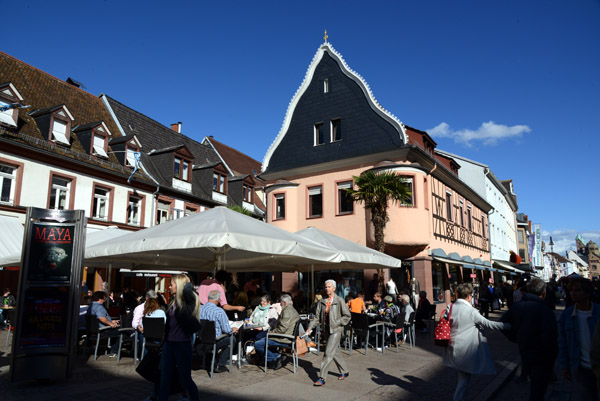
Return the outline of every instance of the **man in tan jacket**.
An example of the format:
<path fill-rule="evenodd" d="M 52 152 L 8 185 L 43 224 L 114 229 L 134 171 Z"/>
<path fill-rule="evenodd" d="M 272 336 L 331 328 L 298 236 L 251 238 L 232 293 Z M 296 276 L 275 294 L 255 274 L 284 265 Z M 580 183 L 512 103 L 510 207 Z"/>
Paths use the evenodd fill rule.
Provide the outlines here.
<path fill-rule="evenodd" d="M 282 310 L 275 327 L 271 332 L 275 334 L 283 334 L 292 336 L 296 324 L 300 318 L 298 312 L 294 309 L 291 295 L 285 294 L 280 297 L 280 303 L 282 307 Z M 263 357 L 266 355 L 267 363 L 269 363 L 271 368 L 276 370 L 282 368 L 281 354 L 273 352 L 266 347 L 266 337 L 256 341 L 255 346 L 256 353 Z M 269 346 L 276 346 L 289 347 L 292 341 L 290 340 L 282 338 L 278 338 L 278 340 L 269 339 Z"/>
<path fill-rule="evenodd" d="M 351 319 L 351 314 L 344 300 L 340 297 L 335 295 L 336 283 L 334 280 L 326 280 L 325 286 L 326 297 L 318 302 L 315 316 L 309 324 L 307 332 L 308 336 L 318 324 L 321 324 L 321 330 L 327 341 L 324 357 L 321 363 L 319 378 L 314 384 L 316 386 L 323 386 L 326 380 L 330 363 L 334 360 L 340 372 L 339 380 L 345 380 L 349 375 L 348 370 L 339 350 L 339 344 L 344 330 L 344 326 L 348 325 Z"/>

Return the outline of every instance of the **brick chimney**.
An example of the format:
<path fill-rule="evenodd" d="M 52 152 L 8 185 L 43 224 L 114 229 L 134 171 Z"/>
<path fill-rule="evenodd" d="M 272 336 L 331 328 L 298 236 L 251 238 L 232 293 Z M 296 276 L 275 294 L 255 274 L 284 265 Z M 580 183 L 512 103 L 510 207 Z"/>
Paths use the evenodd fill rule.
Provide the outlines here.
<path fill-rule="evenodd" d="M 177 133 L 181 133 L 182 123 L 183 122 L 179 122 L 171 124 L 171 130 L 177 132 Z"/>

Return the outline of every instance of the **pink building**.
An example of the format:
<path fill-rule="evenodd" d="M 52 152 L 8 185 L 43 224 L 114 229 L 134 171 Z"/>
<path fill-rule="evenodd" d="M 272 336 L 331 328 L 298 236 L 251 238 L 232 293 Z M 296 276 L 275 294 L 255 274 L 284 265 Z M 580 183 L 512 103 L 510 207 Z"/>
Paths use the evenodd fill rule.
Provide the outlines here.
<path fill-rule="evenodd" d="M 480 282 L 489 278 L 490 264 L 487 218 L 491 206 L 458 178 L 458 165 L 454 160 L 434 153 L 436 143 L 426 132 L 406 126 L 378 103 L 364 80 L 348 67 L 340 54 L 328 43 L 323 43 L 317 52 L 299 89 L 291 101 L 282 128 L 264 158 L 261 177 L 269 182 L 265 190 L 267 222 L 293 232 L 312 226 L 367 246 L 375 243 L 369 213 L 363 206 L 352 202 L 344 190 L 354 186 L 353 177 L 369 169 L 396 171 L 414 188 L 411 203 L 391 207 L 385 235 L 386 253 L 402 259 L 404 267 L 385 274 L 393 278 L 399 289 L 408 288 L 414 277 L 420 289 L 426 291 L 430 300 L 440 303 L 449 302 L 454 285 L 464 281 Z M 369 289 L 374 270 L 362 272 L 330 272 L 347 289 Z M 303 278 L 293 273 L 283 273 L 282 290 L 307 289 Z"/>

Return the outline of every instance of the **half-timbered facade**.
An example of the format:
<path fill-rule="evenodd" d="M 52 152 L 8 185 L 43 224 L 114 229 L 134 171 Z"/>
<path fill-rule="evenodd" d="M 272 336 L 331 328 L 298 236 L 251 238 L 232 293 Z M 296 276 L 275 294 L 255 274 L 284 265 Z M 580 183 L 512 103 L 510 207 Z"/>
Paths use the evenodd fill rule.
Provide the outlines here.
<path fill-rule="evenodd" d="M 313 226 L 364 245 L 373 245 L 374 234 L 368 210 L 348 198 L 345 189 L 355 187 L 353 178 L 368 170 L 397 172 L 412 188 L 412 199 L 404 204 L 391 206 L 385 231 L 386 253 L 402 259 L 405 268 L 390 273 L 400 288 L 407 287 L 411 278 L 416 278 L 431 300 L 438 302 L 448 301 L 454 285 L 463 281 L 480 281 L 489 278 L 490 261 L 487 214 L 492 207 L 485 200 L 458 178 L 458 164 L 451 158 L 435 154 L 436 143 L 426 132 L 407 126 L 378 103 L 366 82 L 346 64 L 341 55 L 326 41 L 318 50 L 299 89 L 291 101 L 281 129 L 264 158 L 261 177 L 270 183 L 266 188 L 267 221 L 292 232 Z M 354 272 L 330 273 L 347 289 L 367 288 L 374 270 L 358 274 Z M 282 288 L 287 291 L 297 286 L 304 289 L 304 284 L 291 274 L 283 275 Z"/>

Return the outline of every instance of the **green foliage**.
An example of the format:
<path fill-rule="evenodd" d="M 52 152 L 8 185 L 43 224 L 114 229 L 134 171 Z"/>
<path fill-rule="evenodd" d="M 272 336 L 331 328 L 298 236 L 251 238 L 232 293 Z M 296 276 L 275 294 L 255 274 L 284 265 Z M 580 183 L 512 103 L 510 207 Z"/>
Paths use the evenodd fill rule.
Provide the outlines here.
<path fill-rule="evenodd" d="M 233 206 L 228 206 L 229 209 L 245 215 L 252 217 L 252 216 L 251 212 L 246 209 L 243 206 L 237 205 Z"/>

